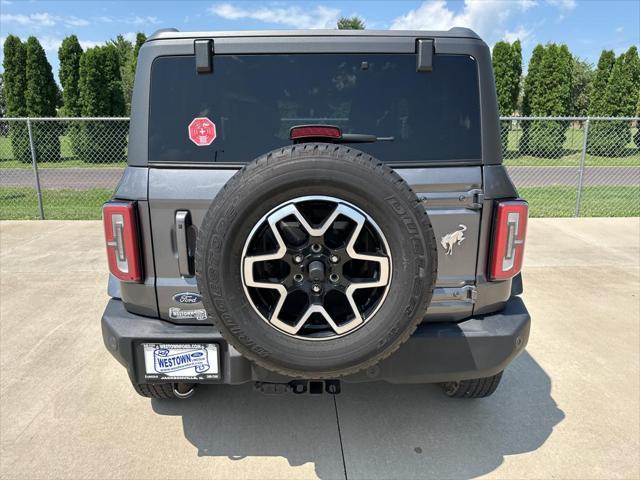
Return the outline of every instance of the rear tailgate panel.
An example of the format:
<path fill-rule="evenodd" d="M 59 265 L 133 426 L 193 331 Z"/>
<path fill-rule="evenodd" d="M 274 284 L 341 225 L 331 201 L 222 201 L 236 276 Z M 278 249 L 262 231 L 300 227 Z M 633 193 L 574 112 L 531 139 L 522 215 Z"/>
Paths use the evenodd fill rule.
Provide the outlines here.
<path fill-rule="evenodd" d="M 482 176 L 481 167 L 436 167 L 432 168 L 400 168 L 396 171 L 407 180 L 424 204 L 429 214 L 434 230 L 438 247 L 438 276 L 433 302 L 427 313 L 427 319 L 436 321 L 461 319 L 472 314 L 474 302 L 464 294 L 456 297 L 455 292 L 464 292 L 463 287 L 475 285 L 481 210 L 475 206 L 474 194 L 482 194 Z M 180 276 L 176 235 L 176 212 L 188 211 L 194 226 L 198 228 L 210 204 L 220 190 L 237 170 L 233 169 L 194 169 L 150 168 L 149 173 L 149 206 L 153 237 L 159 317 L 178 323 L 195 323 L 193 318 L 178 318 L 169 314 L 170 309 L 182 308 L 173 298 L 176 294 L 187 292 L 198 292 L 194 276 Z M 464 242 L 454 245 L 452 255 L 447 255 L 440 242 L 444 235 L 460 229 L 460 225 L 465 225 Z M 203 309 L 199 301 L 182 307 L 192 310 Z"/>

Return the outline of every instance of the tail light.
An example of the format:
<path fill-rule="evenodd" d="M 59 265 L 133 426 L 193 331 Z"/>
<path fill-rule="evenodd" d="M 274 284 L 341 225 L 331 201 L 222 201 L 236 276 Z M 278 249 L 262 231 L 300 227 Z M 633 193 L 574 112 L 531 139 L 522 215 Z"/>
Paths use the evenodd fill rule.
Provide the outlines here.
<path fill-rule="evenodd" d="M 135 202 L 108 202 L 103 207 L 103 219 L 109 269 L 112 274 L 122 281 L 137 282 L 142 280 L 141 271 L 136 210 Z"/>
<path fill-rule="evenodd" d="M 520 272 L 523 260 L 528 212 L 528 203 L 522 200 L 498 202 L 495 213 L 491 255 L 488 273 L 490 280 L 506 280 L 512 278 Z"/>

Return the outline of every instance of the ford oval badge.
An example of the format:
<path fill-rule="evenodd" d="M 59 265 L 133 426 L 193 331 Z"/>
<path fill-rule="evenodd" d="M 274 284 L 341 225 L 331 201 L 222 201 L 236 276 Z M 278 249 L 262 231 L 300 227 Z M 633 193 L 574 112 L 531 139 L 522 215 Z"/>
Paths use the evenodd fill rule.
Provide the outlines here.
<path fill-rule="evenodd" d="M 173 296 L 173 300 L 178 303 L 183 304 L 193 304 L 201 302 L 202 297 L 199 293 L 187 292 L 183 292 L 177 294 Z"/>

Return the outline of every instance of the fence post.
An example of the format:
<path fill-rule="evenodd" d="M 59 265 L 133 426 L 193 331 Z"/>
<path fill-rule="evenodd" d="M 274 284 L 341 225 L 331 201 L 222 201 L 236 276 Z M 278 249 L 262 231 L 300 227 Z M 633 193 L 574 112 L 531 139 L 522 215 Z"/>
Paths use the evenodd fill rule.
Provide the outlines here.
<path fill-rule="evenodd" d="M 37 164 L 36 153 L 33 138 L 31 122 L 31 118 L 28 118 L 27 121 L 28 132 L 32 161 L 38 201 L 38 208 L 41 221 L 45 219 L 44 215 L 42 195 L 40 184 L 39 175 Z"/>
<path fill-rule="evenodd" d="M 576 203 L 575 217 L 579 217 L 580 213 L 581 203 L 581 195 L 583 187 L 584 179 L 585 164 L 587 144 L 588 140 L 588 135 L 590 120 L 589 116 L 585 121 L 584 134 L 580 165 Z"/>

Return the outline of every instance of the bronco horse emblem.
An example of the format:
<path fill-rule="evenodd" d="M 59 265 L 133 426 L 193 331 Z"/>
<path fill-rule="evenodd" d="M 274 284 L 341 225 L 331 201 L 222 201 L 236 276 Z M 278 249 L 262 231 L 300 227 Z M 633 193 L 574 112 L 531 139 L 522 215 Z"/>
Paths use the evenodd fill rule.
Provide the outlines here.
<path fill-rule="evenodd" d="M 441 243 L 442 247 L 446 250 L 446 255 L 452 255 L 454 246 L 457 242 L 457 245 L 461 245 L 464 240 L 465 240 L 464 233 L 467 229 L 466 225 L 460 224 L 460 229 L 445 235 L 441 238 Z"/>

